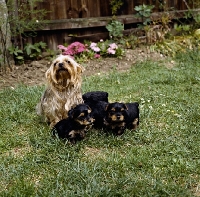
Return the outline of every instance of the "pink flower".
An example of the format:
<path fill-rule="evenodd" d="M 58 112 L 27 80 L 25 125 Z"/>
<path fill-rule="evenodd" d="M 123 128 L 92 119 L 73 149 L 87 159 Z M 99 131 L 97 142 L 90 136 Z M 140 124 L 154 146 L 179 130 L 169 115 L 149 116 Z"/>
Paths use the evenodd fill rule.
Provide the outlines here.
<path fill-rule="evenodd" d="M 79 42 L 75 42 L 71 44 L 67 47 L 62 46 L 64 45 L 58 45 L 58 48 L 62 50 L 64 56 L 65 55 L 70 55 L 72 56 L 76 54 L 81 53 L 86 50 L 85 44 L 84 46 L 83 44 Z"/>
<path fill-rule="evenodd" d="M 81 44 L 83 43 L 77 42 L 75 42 L 71 44 L 67 47 L 68 52 L 69 51 L 73 51 L 74 54 L 80 53 L 84 51 L 85 51 L 85 45 Z"/>
<path fill-rule="evenodd" d="M 64 55 L 68 55 L 73 56 L 74 55 L 73 51 L 65 51 L 61 53 Z"/>
<path fill-rule="evenodd" d="M 58 49 L 62 50 L 66 50 L 67 48 L 66 47 L 62 45 L 58 45 Z"/>
<path fill-rule="evenodd" d="M 100 50 L 100 48 L 98 47 L 93 47 L 92 50 L 96 52 L 99 52 Z"/>
<path fill-rule="evenodd" d="M 111 54 L 115 54 L 117 52 L 115 50 L 109 47 L 107 50 L 107 53 Z"/>
<path fill-rule="evenodd" d="M 111 49 L 117 49 L 119 47 L 114 43 L 113 43 L 109 45 Z"/>
<path fill-rule="evenodd" d="M 90 48 L 96 47 L 97 45 L 98 44 L 93 42 L 90 44 Z"/>
<path fill-rule="evenodd" d="M 100 58 L 100 54 L 95 54 L 94 57 L 96 58 Z"/>
<path fill-rule="evenodd" d="M 100 51 L 100 49 L 97 45 L 97 43 L 94 43 L 94 42 L 90 44 L 90 47 L 93 51 L 98 52 Z"/>

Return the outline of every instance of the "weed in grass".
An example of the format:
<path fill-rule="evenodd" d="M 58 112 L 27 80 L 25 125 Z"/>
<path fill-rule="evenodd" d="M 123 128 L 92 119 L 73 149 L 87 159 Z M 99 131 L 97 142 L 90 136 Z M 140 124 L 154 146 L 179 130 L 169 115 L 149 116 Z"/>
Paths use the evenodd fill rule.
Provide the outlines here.
<path fill-rule="evenodd" d="M 199 52 L 194 50 L 183 55 L 177 53 L 175 66 L 171 68 L 166 67 L 164 62 L 153 62 L 149 61 L 138 63 L 127 72 L 119 73 L 115 70 L 109 74 L 84 78 L 83 83 L 83 93 L 95 90 L 108 91 L 110 101 L 139 102 L 140 106 L 140 127 L 135 131 L 126 130 L 122 136 L 115 136 L 111 133 L 92 129 L 87 134 L 86 138 L 73 146 L 67 142 L 52 136 L 51 132 L 47 125 L 40 122 L 35 112 L 35 107 L 45 87 L 30 87 L 20 86 L 14 90 L 6 89 L 0 92 L 0 123 L 1 127 L 0 150 L 0 177 L 0 196 L 109 196 L 185 196 L 199 196 L 200 152 L 199 121 L 200 101 L 199 97 L 200 91 L 200 77 Z"/>

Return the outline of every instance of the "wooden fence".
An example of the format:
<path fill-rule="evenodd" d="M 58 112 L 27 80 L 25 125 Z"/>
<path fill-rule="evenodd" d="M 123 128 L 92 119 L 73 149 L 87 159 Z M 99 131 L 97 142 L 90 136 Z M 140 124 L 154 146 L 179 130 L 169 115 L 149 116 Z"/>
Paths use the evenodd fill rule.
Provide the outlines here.
<path fill-rule="evenodd" d="M 112 18 L 112 14 L 110 2 L 109 0 L 43 0 L 33 9 L 44 9 L 49 11 L 45 18 L 50 21 L 45 25 L 43 29 L 37 31 L 37 37 L 29 37 L 24 40 L 24 43 L 30 42 L 31 43 L 35 43 L 41 41 L 47 43 L 48 47 L 55 50 L 59 44 L 69 43 L 78 40 L 88 39 L 93 41 L 97 41 L 100 39 L 104 39 L 108 38 L 108 32 L 105 27 Z M 118 20 L 124 23 L 126 29 L 132 28 L 136 27 L 136 23 L 141 21 L 133 15 L 137 12 L 134 10 L 135 6 L 144 4 L 149 5 L 153 5 L 155 6 L 153 10 L 154 17 L 159 17 L 158 13 L 171 10 L 171 13 L 176 17 L 182 17 L 178 14 L 185 12 L 183 10 L 188 9 L 188 5 L 192 9 L 195 5 L 188 3 L 184 0 L 124 0 L 123 4 L 117 12 L 116 16 Z M 70 36 L 75 35 L 77 36 Z"/>
<path fill-rule="evenodd" d="M 46 19 L 51 20 L 68 19 L 75 18 L 104 17 L 108 16 L 112 16 L 110 1 L 111 0 L 44 0 L 44 1 L 38 4 L 37 9 L 44 9 L 49 11 L 51 12 L 47 15 Z M 135 13 L 134 7 L 140 5 L 144 4 L 149 5 L 155 5 L 154 12 L 163 11 L 164 7 L 168 9 L 172 8 L 178 10 L 182 10 L 187 9 L 186 3 L 183 0 L 124 0 L 122 5 L 119 10 L 118 9 L 117 15 L 131 15 Z M 192 9 L 193 5 L 192 4 L 188 4 Z"/>

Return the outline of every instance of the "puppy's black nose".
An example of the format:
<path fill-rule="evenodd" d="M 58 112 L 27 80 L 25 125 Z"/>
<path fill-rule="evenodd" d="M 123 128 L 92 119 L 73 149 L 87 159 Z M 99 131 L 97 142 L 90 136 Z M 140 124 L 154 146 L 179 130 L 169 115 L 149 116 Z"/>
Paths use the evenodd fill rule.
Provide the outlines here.
<path fill-rule="evenodd" d="M 121 116 L 119 114 L 117 117 L 118 121 L 119 120 Z"/>
<path fill-rule="evenodd" d="M 59 63 L 58 65 L 59 67 L 63 67 L 63 63 Z"/>

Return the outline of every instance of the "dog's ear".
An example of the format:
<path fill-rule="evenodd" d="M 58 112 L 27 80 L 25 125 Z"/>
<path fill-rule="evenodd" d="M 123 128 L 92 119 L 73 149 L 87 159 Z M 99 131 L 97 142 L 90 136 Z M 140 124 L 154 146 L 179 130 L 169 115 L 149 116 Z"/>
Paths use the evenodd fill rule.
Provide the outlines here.
<path fill-rule="evenodd" d="M 128 110 L 128 108 L 126 104 L 124 104 L 123 107 L 125 110 Z"/>
<path fill-rule="evenodd" d="M 77 73 L 79 74 L 83 72 L 84 72 L 85 69 L 82 65 L 78 64 L 77 69 Z"/>
<path fill-rule="evenodd" d="M 109 108 L 109 104 L 106 105 L 104 110 L 107 111 Z"/>
<path fill-rule="evenodd" d="M 45 74 L 45 76 L 49 81 L 50 75 L 50 71 L 51 73 L 50 69 L 48 69 Z"/>
<path fill-rule="evenodd" d="M 70 107 L 72 108 L 68 111 L 68 114 L 69 118 L 74 118 L 75 109 L 74 109 L 77 105 L 78 104 L 74 104 Z"/>
<path fill-rule="evenodd" d="M 74 109 L 72 109 L 68 111 L 68 116 L 69 118 L 73 118 L 74 116 Z"/>
<path fill-rule="evenodd" d="M 57 84 L 57 81 L 54 75 L 53 63 L 47 71 L 46 70 L 45 76 L 47 80 L 49 83 L 53 83 Z"/>

